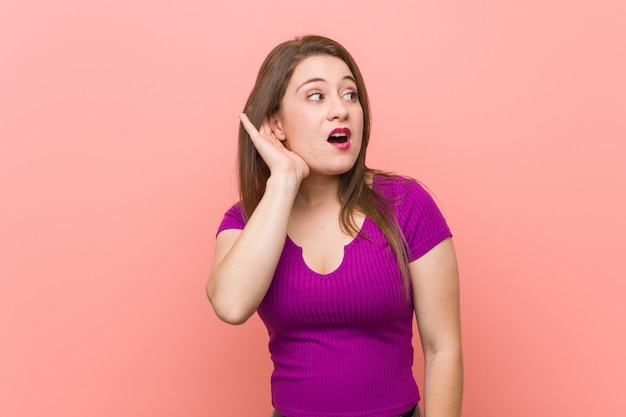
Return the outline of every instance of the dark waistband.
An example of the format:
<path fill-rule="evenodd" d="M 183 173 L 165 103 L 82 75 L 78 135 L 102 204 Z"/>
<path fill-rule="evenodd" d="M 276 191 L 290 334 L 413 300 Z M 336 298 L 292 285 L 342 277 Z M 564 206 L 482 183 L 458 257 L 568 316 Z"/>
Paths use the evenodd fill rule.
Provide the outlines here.
<path fill-rule="evenodd" d="M 410 410 L 404 413 L 397 417 L 413 417 L 416 409 L 417 407 L 417 405 Z M 275 409 L 272 417 L 287 417 L 276 411 Z"/>

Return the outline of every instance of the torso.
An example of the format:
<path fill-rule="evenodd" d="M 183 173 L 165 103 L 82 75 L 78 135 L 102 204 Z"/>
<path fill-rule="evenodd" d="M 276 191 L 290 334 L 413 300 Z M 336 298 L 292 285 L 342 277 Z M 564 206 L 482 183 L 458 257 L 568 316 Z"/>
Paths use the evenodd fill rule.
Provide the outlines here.
<path fill-rule="evenodd" d="M 310 269 L 320 274 L 327 274 L 337 269 L 344 259 L 344 247 L 354 240 L 355 236 L 348 234 L 341 229 L 339 218 L 340 206 L 338 202 L 328 207 L 320 207 L 313 210 L 293 210 L 288 227 L 288 236 L 294 243 L 302 248 L 304 261 Z M 366 217 L 360 213 L 354 213 L 355 224 L 360 231 Z"/>

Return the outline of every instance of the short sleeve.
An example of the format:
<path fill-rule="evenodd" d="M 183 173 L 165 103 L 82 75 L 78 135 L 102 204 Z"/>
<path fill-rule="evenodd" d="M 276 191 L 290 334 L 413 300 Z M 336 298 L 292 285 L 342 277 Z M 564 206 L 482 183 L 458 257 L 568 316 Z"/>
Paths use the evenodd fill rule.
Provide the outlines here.
<path fill-rule="evenodd" d="M 217 234 L 224 230 L 231 229 L 243 229 L 245 225 L 245 222 L 243 214 L 243 206 L 241 203 L 237 203 L 230 208 L 225 214 L 217 230 Z"/>
<path fill-rule="evenodd" d="M 404 192 L 399 193 L 395 209 L 399 225 L 405 236 L 407 242 L 409 262 L 416 260 L 425 254 L 442 241 L 452 236 L 451 232 L 443 215 L 432 197 L 426 189 L 416 181 L 407 179 L 398 183 L 398 187 L 404 187 Z"/>

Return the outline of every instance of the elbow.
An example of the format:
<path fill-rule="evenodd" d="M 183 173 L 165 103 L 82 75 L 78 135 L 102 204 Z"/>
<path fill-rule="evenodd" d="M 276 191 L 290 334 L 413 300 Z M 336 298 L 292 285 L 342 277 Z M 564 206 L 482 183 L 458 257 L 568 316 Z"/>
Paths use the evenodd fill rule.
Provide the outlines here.
<path fill-rule="evenodd" d="M 462 344 L 461 340 L 460 335 L 456 336 L 454 337 L 443 338 L 440 340 L 425 340 L 423 343 L 423 350 L 434 354 L 441 352 L 462 351 Z"/>
<path fill-rule="evenodd" d="M 447 337 L 434 339 L 430 338 L 426 338 L 422 339 L 422 348 L 425 357 L 444 357 L 442 356 L 451 357 L 462 358 L 462 344 L 460 334 L 459 334 L 454 337 Z"/>
<path fill-rule="evenodd" d="M 254 312 L 246 309 L 241 306 L 237 306 L 236 303 L 228 302 L 224 300 L 221 300 L 213 294 L 207 285 L 207 296 L 217 317 L 226 323 L 233 325 L 240 325 L 246 322 L 251 317 Z"/>
<path fill-rule="evenodd" d="M 436 360 L 443 360 L 458 363 L 462 368 L 463 358 L 462 348 L 460 344 L 451 344 L 453 345 L 428 348 L 423 349 L 424 356 L 426 361 Z"/>
<path fill-rule="evenodd" d="M 220 287 L 215 279 L 210 278 L 205 287 L 207 297 L 212 306 L 215 313 L 218 318 L 226 323 L 233 325 L 240 325 L 244 323 L 253 315 L 256 310 L 257 304 L 251 303 L 246 299 L 245 295 L 239 291 Z"/>
<path fill-rule="evenodd" d="M 214 306 L 214 310 L 218 318 L 224 322 L 233 325 L 239 325 L 243 324 L 250 318 L 252 314 L 245 314 L 235 311 L 235 309 L 219 309 Z"/>

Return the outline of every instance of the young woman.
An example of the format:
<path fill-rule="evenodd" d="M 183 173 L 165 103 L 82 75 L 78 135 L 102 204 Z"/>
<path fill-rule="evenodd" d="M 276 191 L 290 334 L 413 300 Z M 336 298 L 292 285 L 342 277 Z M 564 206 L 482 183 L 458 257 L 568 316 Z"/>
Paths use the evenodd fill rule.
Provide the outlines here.
<path fill-rule="evenodd" d="M 241 118 L 239 137 L 239 173 L 241 201 L 227 212 L 218 230 L 212 269 L 206 291 L 217 315 L 227 323 L 242 324 L 256 311 L 267 327 L 270 338 L 269 346 L 274 366 L 272 378 L 272 399 L 276 417 L 388 417 L 421 415 L 420 394 L 413 375 L 412 316 L 416 315 L 425 361 L 424 411 L 427 417 L 460 417 L 463 378 L 460 328 L 458 275 L 451 233 L 430 195 L 414 180 L 369 169 L 364 165 L 370 130 L 369 100 L 361 74 L 352 56 L 338 42 L 319 36 L 305 36 L 276 46 L 263 63 Z"/>

